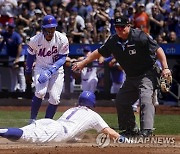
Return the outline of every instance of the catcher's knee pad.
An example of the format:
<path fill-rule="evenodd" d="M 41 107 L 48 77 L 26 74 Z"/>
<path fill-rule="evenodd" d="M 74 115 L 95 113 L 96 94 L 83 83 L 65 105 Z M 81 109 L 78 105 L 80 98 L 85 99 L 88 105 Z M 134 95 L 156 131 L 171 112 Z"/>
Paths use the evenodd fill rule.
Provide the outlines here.
<path fill-rule="evenodd" d="M 35 92 L 35 96 L 39 98 L 44 99 L 45 95 L 46 95 L 46 91 L 40 90 L 42 91 Z"/>
<path fill-rule="evenodd" d="M 60 96 L 58 95 L 51 95 L 49 98 L 49 103 L 54 105 L 58 105 L 60 102 Z"/>

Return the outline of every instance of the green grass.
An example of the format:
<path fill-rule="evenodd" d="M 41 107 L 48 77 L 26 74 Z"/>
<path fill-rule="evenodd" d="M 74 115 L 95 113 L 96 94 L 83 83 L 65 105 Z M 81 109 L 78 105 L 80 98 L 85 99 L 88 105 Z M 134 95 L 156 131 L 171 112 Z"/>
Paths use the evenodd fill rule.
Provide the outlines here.
<path fill-rule="evenodd" d="M 167 135 L 180 135 L 180 115 L 156 115 L 155 118 L 155 122 L 154 127 L 157 129 L 153 132 L 156 134 Z M 19 111 L 21 112 L 13 111 L 0 111 L 0 126 L 1 128 L 6 127 L 21 127 L 27 124 L 29 120 L 29 115 L 31 114 L 27 111 Z M 101 115 L 103 118 L 109 125 L 110 126 L 117 129 L 118 127 L 117 122 L 117 118 L 116 114 L 101 114 Z M 39 112 L 38 117 L 38 119 L 43 118 L 45 113 L 43 112 Z M 57 112 L 54 118 L 54 119 L 58 119 L 62 114 L 61 112 Z M 136 119 L 138 122 L 139 125 L 139 116 L 136 115 Z"/>

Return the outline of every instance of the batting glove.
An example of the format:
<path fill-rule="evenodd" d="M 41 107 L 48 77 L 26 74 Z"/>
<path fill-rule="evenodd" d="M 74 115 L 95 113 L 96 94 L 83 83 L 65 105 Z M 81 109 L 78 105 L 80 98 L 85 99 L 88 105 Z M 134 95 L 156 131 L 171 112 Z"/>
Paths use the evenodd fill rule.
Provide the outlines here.
<path fill-rule="evenodd" d="M 45 71 L 41 74 L 40 75 L 38 79 L 39 83 L 41 84 L 46 82 L 50 79 L 52 74 L 51 71 L 47 70 Z"/>

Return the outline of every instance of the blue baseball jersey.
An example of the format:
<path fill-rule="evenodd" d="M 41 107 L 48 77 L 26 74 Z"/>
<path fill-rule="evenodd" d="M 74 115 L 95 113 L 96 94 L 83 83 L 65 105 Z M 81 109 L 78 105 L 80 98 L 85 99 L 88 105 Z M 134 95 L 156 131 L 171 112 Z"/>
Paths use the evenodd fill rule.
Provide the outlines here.
<path fill-rule="evenodd" d="M 22 39 L 20 35 L 16 32 L 15 31 L 11 34 L 7 33 L 9 32 L 3 31 L 1 34 L 3 37 L 6 44 L 7 55 L 12 57 L 16 57 L 18 52 L 18 46 L 22 43 Z"/>

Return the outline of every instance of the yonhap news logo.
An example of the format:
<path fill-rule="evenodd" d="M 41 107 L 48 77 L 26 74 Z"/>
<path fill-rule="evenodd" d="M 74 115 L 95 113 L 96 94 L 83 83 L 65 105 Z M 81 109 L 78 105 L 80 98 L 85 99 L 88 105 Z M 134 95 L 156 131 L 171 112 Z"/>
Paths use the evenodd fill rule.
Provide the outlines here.
<path fill-rule="evenodd" d="M 168 144 L 170 145 L 175 144 L 175 138 L 173 137 L 156 136 L 148 137 L 129 137 L 127 138 L 122 136 L 119 138 L 115 138 L 111 140 L 109 136 L 110 135 L 107 135 L 103 133 L 102 133 L 97 136 L 96 141 L 97 145 L 102 148 L 106 147 L 111 144 L 110 143 L 114 144 L 118 143 L 119 144 L 162 144 L 160 145 L 164 144 L 168 145 Z"/>
<path fill-rule="evenodd" d="M 119 141 L 114 140 L 114 143 L 126 143 L 141 144 L 175 144 L 175 138 L 173 137 L 162 137 L 158 136 L 158 137 L 153 136 L 151 137 L 134 137 L 124 138 L 124 140 L 117 140 Z"/>
<path fill-rule="evenodd" d="M 102 148 L 105 147 L 107 147 L 110 143 L 110 139 L 109 135 L 103 134 L 105 133 L 101 133 L 97 136 L 96 141 L 97 145 Z"/>

